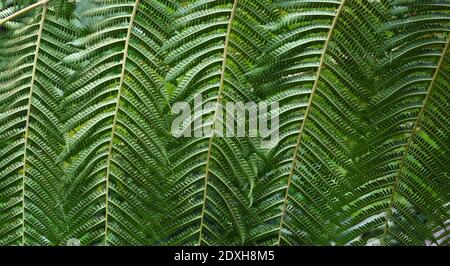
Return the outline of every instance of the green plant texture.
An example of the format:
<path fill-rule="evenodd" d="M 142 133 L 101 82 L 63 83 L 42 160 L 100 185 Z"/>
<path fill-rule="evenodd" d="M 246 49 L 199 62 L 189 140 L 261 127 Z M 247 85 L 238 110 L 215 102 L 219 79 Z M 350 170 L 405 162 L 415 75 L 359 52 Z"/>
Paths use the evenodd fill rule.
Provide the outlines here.
<path fill-rule="evenodd" d="M 81 245 L 259 245 L 263 246 L 348 245 L 450 245 L 450 0 L 37 0 L 0 0 L 0 245 L 66 245 L 78 240 Z M 176 137 L 171 133 L 172 107 L 179 102 L 193 103 L 197 95 L 202 95 L 204 102 L 222 106 L 230 102 L 279 102 L 279 141 L 272 147 L 263 146 L 260 137 L 220 137 L 214 134 L 198 137 Z M 217 109 L 201 113 L 201 118 L 215 122 L 220 118 Z"/>

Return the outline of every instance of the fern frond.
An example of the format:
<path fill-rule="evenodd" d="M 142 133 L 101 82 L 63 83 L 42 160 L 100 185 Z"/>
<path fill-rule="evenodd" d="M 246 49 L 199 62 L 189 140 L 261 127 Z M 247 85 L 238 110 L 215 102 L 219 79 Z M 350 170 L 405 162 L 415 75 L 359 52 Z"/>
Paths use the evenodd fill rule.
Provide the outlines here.
<path fill-rule="evenodd" d="M 53 7 L 43 4 L 36 16 L 30 24 L 14 31 L 0 43 L 0 56 L 5 62 L 0 71 L 0 229 L 0 245 L 59 245 L 65 224 L 62 204 L 62 193 L 63 171 L 57 160 L 58 156 L 65 144 L 59 123 L 60 115 L 58 104 L 61 98 L 64 80 L 70 71 L 58 63 L 71 49 L 64 44 L 75 34 L 67 18 L 55 13 Z"/>
<path fill-rule="evenodd" d="M 200 0 L 191 2 L 177 10 L 174 30 L 179 33 L 174 35 L 164 47 L 168 52 L 167 63 L 171 65 L 166 80 L 174 85 L 174 89 L 168 93 L 170 102 L 184 101 L 194 108 L 191 120 L 182 126 L 195 132 L 199 130 L 201 135 L 194 138 L 181 138 L 175 141 L 170 150 L 171 174 L 166 201 L 171 202 L 165 228 L 166 239 L 165 244 L 202 245 L 235 244 L 244 242 L 247 232 L 245 217 L 249 217 L 255 173 L 252 161 L 241 160 L 255 155 L 252 140 L 247 138 L 221 137 L 221 129 L 215 127 L 217 123 L 225 121 L 222 112 L 227 102 L 259 102 L 246 75 L 253 67 L 256 59 L 268 41 L 270 35 L 262 26 L 264 22 L 274 16 L 265 1 L 230 0 L 222 1 L 208 1 Z M 194 107 L 196 97 L 203 97 L 204 111 Z M 196 120 L 207 121 L 203 128 L 197 124 Z M 213 106 L 209 111 L 207 105 Z"/>
<path fill-rule="evenodd" d="M 383 60 L 382 79 L 377 86 L 380 91 L 373 96 L 368 108 L 368 116 L 371 126 L 360 161 L 357 167 L 355 188 L 349 208 L 350 218 L 345 224 L 348 229 L 345 235 L 348 242 L 355 245 L 367 243 L 368 239 L 375 239 L 377 244 L 396 245 L 424 245 L 427 241 L 436 244 L 438 240 L 433 238 L 433 233 L 446 226 L 448 219 L 448 210 L 444 207 L 448 202 L 448 145 L 443 143 L 448 141 L 448 119 L 446 107 L 448 100 L 448 55 L 450 20 L 450 6 L 446 3 L 430 3 L 426 1 L 397 1 L 391 5 L 391 15 L 397 17 L 386 24 L 385 29 L 395 35 L 386 44 L 386 56 Z M 404 28 L 405 23 L 411 26 Z M 436 126 L 433 130 L 430 125 Z M 437 147 L 436 143 L 442 144 Z"/>
<path fill-rule="evenodd" d="M 345 205 L 349 182 L 347 174 L 352 167 L 353 150 L 367 126 L 364 121 L 360 111 L 367 102 L 371 83 L 375 69 L 371 61 L 380 53 L 381 35 L 377 30 L 383 22 L 381 11 L 382 6 L 358 1 L 307 1 L 303 2 L 279 1 L 275 5 L 286 8 L 287 14 L 270 27 L 279 34 L 276 41 L 261 58 L 262 66 L 252 73 L 261 81 L 260 89 L 270 101 L 279 101 L 282 109 L 280 116 L 280 142 L 268 155 L 269 162 L 260 173 L 261 183 L 257 190 L 257 198 L 255 204 L 263 223 L 255 227 L 251 234 L 253 243 L 267 245 L 330 245 L 339 243 L 341 206 Z"/>
<path fill-rule="evenodd" d="M 273 245 L 450 245 L 449 135 L 450 131 L 450 0 L 82 0 L 0 0 L 0 245 Z M 268 114 L 263 112 L 264 104 L 272 104 Z"/>
<path fill-rule="evenodd" d="M 126 0 L 122 1 L 95 1 L 96 7 L 86 10 L 84 16 L 100 19 L 89 27 L 90 33 L 70 43 L 81 50 L 63 59 L 67 63 L 75 63 L 79 73 L 71 78 L 72 83 L 66 91 L 63 103 L 67 149 L 63 156 L 68 164 L 67 174 L 65 207 L 69 222 L 65 238 L 77 238 L 84 244 L 121 245 L 144 245 L 158 241 L 154 233 L 161 210 L 162 202 L 160 185 L 163 180 L 167 158 L 164 144 L 165 130 L 161 112 L 164 107 L 165 97 L 161 91 L 164 73 L 163 54 L 159 49 L 167 37 L 166 29 L 170 23 L 167 10 L 173 7 L 169 1 Z"/>

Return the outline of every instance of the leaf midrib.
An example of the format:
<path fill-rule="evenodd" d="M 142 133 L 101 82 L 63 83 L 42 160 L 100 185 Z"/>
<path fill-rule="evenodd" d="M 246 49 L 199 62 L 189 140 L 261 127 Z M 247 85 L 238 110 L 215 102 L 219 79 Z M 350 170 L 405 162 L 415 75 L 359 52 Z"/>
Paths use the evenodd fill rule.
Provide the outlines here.
<path fill-rule="evenodd" d="M 24 150 L 22 174 L 22 236 L 22 245 L 25 246 L 25 187 L 26 171 L 27 155 L 27 151 L 29 136 L 30 126 L 31 110 L 32 106 L 33 90 L 36 78 L 37 65 L 38 61 L 43 30 L 47 9 L 47 2 L 43 3 L 41 18 L 37 35 L 36 47 L 31 77 L 30 86 L 30 90 L 28 98 L 26 120 L 25 118 L 24 141 Z"/>
<path fill-rule="evenodd" d="M 212 145 L 215 134 L 214 135 L 215 127 L 215 122 L 217 118 L 217 115 L 220 104 L 224 86 L 225 75 L 226 65 L 228 53 L 229 42 L 231 35 L 232 25 L 235 14 L 237 8 L 238 0 L 235 0 L 230 14 L 224 45 L 224 48 L 222 66 L 220 75 L 219 88 L 217 97 L 216 108 L 212 123 L 211 135 L 209 140 L 208 149 L 207 159 L 205 169 L 205 177 L 204 188 L 203 203 L 200 218 L 199 238 L 198 245 L 200 246 L 202 242 L 203 234 L 204 220 L 206 208 L 207 193 L 209 170 L 209 164 L 211 156 Z"/>
<path fill-rule="evenodd" d="M 447 50 L 450 48 L 450 37 L 449 37 L 440 57 L 438 64 L 434 73 L 430 84 L 427 90 L 426 96 L 423 102 L 422 106 L 416 119 L 410 135 L 404 148 L 405 150 L 401 159 L 399 169 L 394 182 L 392 186 L 392 191 L 386 215 L 386 218 L 384 226 L 384 230 L 382 240 L 384 245 L 386 242 L 387 233 L 389 229 L 389 220 L 392 215 L 392 209 L 394 202 L 395 195 L 397 191 L 398 184 L 402 174 L 409 152 L 411 146 L 416 136 L 417 131 L 420 124 L 430 98 L 437 78 L 445 60 Z"/>
<path fill-rule="evenodd" d="M 129 25 L 127 31 L 127 35 L 125 40 L 121 71 L 119 84 L 118 86 L 119 90 L 116 99 L 116 104 L 115 109 L 113 115 L 113 119 L 111 133 L 110 141 L 108 147 L 108 155 L 106 163 L 106 180 L 105 188 L 106 186 L 105 199 L 105 213 L 104 244 L 107 245 L 108 235 L 108 222 L 109 214 L 108 216 L 109 208 L 109 178 L 111 170 L 112 151 L 114 142 L 117 120 L 118 113 L 120 108 L 120 103 L 123 87 L 125 77 L 126 65 L 127 60 L 128 56 L 129 45 L 134 22 L 137 12 L 138 7 L 140 3 L 140 0 L 136 0 L 134 4 L 132 13 L 131 13 Z"/>
<path fill-rule="evenodd" d="M 23 15 L 32 10 L 41 6 L 41 5 L 46 6 L 50 0 L 41 0 L 37 2 L 18 11 L 14 13 L 7 17 L 0 20 L 0 26 L 7 22 L 8 22 L 14 19 Z"/>
<path fill-rule="evenodd" d="M 296 158 L 301 146 L 302 142 L 302 137 L 307 120 L 312 107 L 313 99 L 316 91 L 318 87 L 322 70 L 325 64 L 325 57 L 328 51 L 329 45 L 333 36 L 334 31 L 336 27 L 338 19 L 342 13 L 343 8 L 347 0 L 343 0 L 336 11 L 336 14 L 331 25 L 327 38 L 324 45 L 323 51 L 318 68 L 311 94 L 308 101 L 307 106 L 304 117 L 301 124 L 295 147 L 292 161 L 292 165 L 289 173 L 288 178 L 285 195 L 283 200 L 282 211 L 280 217 L 280 223 L 278 231 L 279 231 L 277 243 L 278 247 L 281 244 L 282 232 L 285 214 L 287 207 L 288 196 L 293 174 L 296 167 Z"/>

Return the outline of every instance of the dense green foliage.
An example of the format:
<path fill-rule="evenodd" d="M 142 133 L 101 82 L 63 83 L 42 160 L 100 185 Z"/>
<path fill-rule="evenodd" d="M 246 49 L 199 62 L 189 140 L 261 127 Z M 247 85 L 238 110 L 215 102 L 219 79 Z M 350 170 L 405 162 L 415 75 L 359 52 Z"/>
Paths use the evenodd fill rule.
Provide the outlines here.
<path fill-rule="evenodd" d="M 70 239 L 79 239 L 82 245 L 450 245 L 450 0 L 85 0 L 79 1 L 51 0 L 0 25 L 0 245 L 66 245 Z M 216 103 L 223 106 L 228 102 L 279 102 L 280 141 L 272 148 L 262 145 L 262 138 L 242 137 L 220 137 L 214 134 L 201 137 L 177 138 L 171 134 L 171 106 L 180 101 L 192 103 L 200 93 L 204 103 Z M 0 19 L 4 19 L 36 1 L 2 0 L 0 4 Z M 200 118 L 213 124 L 220 117 L 217 109 L 203 111 Z"/>

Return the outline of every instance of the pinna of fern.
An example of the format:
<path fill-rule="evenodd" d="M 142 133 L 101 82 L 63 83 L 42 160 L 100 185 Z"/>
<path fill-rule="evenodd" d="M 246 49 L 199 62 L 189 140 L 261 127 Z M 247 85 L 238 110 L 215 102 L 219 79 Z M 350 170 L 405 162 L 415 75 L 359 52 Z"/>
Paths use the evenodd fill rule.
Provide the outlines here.
<path fill-rule="evenodd" d="M 85 245 L 448 245 L 450 214 L 449 158 L 450 4 L 449 0 L 187 0 L 86 0 L 75 4 L 65 0 L 17 1 L 0 1 L 0 140 L 0 245 L 63 245 L 76 238 Z M 225 104 L 238 102 L 279 102 L 280 140 L 274 147 L 264 147 L 259 137 L 221 137 L 218 122 L 223 122 Z M 172 108 L 182 101 L 192 107 L 200 97 L 204 107 L 191 109 L 191 119 L 180 125 L 179 132 L 189 129 L 203 134 L 177 138 L 171 134 Z"/>
<path fill-rule="evenodd" d="M 163 56 L 159 49 L 167 38 L 166 30 L 170 22 L 167 11 L 174 7 L 169 1 L 126 0 L 122 1 L 93 1 L 96 5 L 81 14 L 95 22 L 87 26 L 87 34 L 69 43 L 80 50 L 64 58 L 64 62 L 76 66 L 78 72 L 70 78 L 71 81 L 61 105 L 66 110 L 63 119 L 67 147 L 62 155 L 68 165 L 65 169 L 68 180 L 66 185 L 64 206 L 68 221 L 65 239 L 76 238 L 84 245 L 140 245 L 156 243 L 158 238 L 154 233 L 157 226 L 162 200 L 160 188 L 167 165 L 162 114 L 162 103 L 166 101 L 161 90 L 165 68 L 162 62 Z"/>
<path fill-rule="evenodd" d="M 353 150 L 368 127 L 361 114 L 361 110 L 367 102 L 375 68 L 372 62 L 380 52 L 382 36 L 377 29 L 384 24 L 383 11 L 384 5 L 362 1 L 329 1 L 325 3 L 321 1 L 276 1 L 274 5 L 284 10 L 285 15 L 277 22 L 269 25 L 278 37 L 259 61 L 262 66 L 253 71 L 253 75 L 261 84 L 258 89 L 270 101 L 279 101 L 281 106 L 280 123 L 280 143 L 266 155 L 269 162 L 260 173 L 261 179 L 257 191 L 254 204 L 262 221 L 251 230 L 252 243 L 263 245 L 324 245 L 339 244 L 340 218 L 350 184 L 348 173 L 352 167 Z"/>
<path fill-rule="evenodd" d="M 216 127 L 217 122 L 223 122 L 226 114 L 222 113 L 227 102 L 258 102 L 258 98 L 247 76 L 270 36 L 268 31 L 260 26 L 274 15 L 268 7 L 267 1 L 228 0 L 224 1 L 193 1 L 177 9 L 173 29 L 177 34 L 173 35 L 163 47 L 168 53 L 166 60 L 170 67 L 165 80 L 174 87 L 168 92 L 171 105 L 182 100 L 193 107 L 196 99 L 201 98 L 205 107 L 199 117 L 194 116 L 199 110 L 193 110 L 193 119 L 182 126 L 191 128 L 193 132 L 200 130 L 201 136 L 194 138 L 181 138 L 173 141 L 170 150 L 171 173 L 166 199 L 170 203 L 169 210 L 163 233 L 166 237 L 166 245 L 197 245 L 242 244 L 245 240 L 247 230 L 246 217 L 252 217 L 250 208 L 252 200 L 252 191 L 255 181 L 257 157 L 253 140 L 248 138 L 220 137 L 220 129 Z M 199 127 L 196 123 L 197 118 L 207 122 Z"/>
<path fill-rule="evenodd" d="M 44 4 L 33 11 L 35 15 L 30 23 L 9 33 L 0 42 L 0 56 L 2 60 L 2 68 L 0 72 L 0 208 L 0 245 L 59 245 L 65 223 L 61 200 L 63 196 L 63 171 L 58 162 L 58 158 L 65 144 L 61 129 L 59 104 L 65 79 L 69 72 L 60 63 L 63 58 L 73 50 L 65 44 L 76 35 L 73 26 L 69 23 L 69 19 L 56 12 L 54 6 Z"/>
<path fill-rule="evenodd" d="M 450 95 L 448 71 L 450 67 L 448 64 L 450 20 L 450 3 L 430 3 L 426 1 L 397 1 L 391 6 L 389 15 L 393 18 L 382 28 L 391 35 L 385 45 L 385 55 L 380 66 L 380 78 L 376 86 L 379 90 L 371 99 L 366 110 L 371 127 L 359 155 L 360 160 L 354 167 L 359 171 L 353 172 L 354 190 L 350 198 L 349 211 L 351 218 L 344 223 L 346 242 L 356 245 L 362 244 L 364 237 L 378 240 L 378 244 L 411 245 L 423 245 L 427 242 L 437 243 L 442 234 L 436 240 L 433 233 L 448 227 L 448 214 L 449 178 L 449 161 L 448 139 L 449 133 L 448 100 Z"/>

